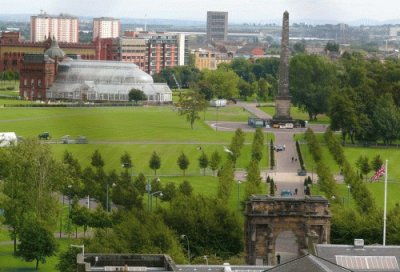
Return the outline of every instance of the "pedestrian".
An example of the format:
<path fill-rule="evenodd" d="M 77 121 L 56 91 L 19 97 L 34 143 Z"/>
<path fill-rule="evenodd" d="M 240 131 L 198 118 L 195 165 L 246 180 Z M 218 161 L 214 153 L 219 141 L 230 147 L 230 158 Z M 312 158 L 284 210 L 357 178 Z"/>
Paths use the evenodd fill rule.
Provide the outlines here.
<path fill-rule="evenodd" d="M 279 253 L 276 255 L 277 261 L 278 266 L 280 263 L 281 257 Z"/>
<path fill-rule="evenodd" d="M 297 187 L 296 189 L 295 187 L 295 195 L 297 195 L 298 191 Z"/>
<path fill-rule="evenodd" d="M 294 157 L 291 158 L 292 164 L 294 161 Z"/>
<path fill-rule="evenodd" d="M 297 158 L 295 158 L 295 162 L 297 162 Z"/>

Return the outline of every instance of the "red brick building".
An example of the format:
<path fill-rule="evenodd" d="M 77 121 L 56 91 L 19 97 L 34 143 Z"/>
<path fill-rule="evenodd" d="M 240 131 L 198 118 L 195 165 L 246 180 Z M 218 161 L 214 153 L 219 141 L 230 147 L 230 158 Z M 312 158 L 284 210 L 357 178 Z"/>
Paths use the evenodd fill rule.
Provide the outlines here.
<path fill-rule="evenodd" d="M 44 42 L 31 42 L 23 41 L 19 32 L 2 32 L 0 39 L 0 72 L 2 71 L 9 70 L 20 71 L 23 65 L 24 54 L 42 54 L 51 47 L 52 40 L 49 36 Z M 68 55 L 80 55 L 81 59 L 94 60 L 113 60 L 113 39 L 97 39 L 96 41 L 89 43 L 59 43 L 60 48 Z"/>

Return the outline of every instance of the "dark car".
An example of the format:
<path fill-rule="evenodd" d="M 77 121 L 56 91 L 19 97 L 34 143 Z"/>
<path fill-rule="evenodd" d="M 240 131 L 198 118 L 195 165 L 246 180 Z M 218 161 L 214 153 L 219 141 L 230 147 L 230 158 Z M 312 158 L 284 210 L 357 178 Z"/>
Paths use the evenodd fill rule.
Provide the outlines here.
<path fill-rule="evenodd" d="M 42 132 L 44 133 L 40 133 L 38 136 L 38 137 L 41 141 L 42 139 L 47 140 L 51 138 L 50 133 L 48 132 Z"/>
<path fill-rule="evenodd" d="M 88 143 L 88 139 L 84 136 L 78 136 L 76 139 L 75 143 L 78 144 L 86 144 Z"/>

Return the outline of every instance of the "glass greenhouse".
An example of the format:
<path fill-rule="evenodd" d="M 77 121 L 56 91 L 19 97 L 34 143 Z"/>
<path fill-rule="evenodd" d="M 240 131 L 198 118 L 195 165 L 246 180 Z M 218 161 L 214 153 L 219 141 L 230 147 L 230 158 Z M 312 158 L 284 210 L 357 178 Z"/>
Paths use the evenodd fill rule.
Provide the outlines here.
<path fill-rule="evenodd" d="M 92 61 L 66 59 L 58 65 L 58 73 L 53 84 L 47 92 L 47 99 L 61 99 L 91 101 L 129 101 L 128 94 L 132 88 L 142 90 L 147 97 L 148 103 L 172 103 L 172 93 L 167 84 L 161 83 L 154 83 L 152 77 L 138 68 L 138 66 L 132 63 L 107 61 Z"/>

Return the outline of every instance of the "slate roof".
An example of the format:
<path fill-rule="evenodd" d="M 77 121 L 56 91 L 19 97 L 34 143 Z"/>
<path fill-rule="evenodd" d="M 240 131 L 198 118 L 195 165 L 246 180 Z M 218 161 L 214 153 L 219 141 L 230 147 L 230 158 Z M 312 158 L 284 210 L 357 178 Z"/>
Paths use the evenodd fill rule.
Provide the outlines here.
<path fill-rule="evenodd" d="M 320 244 L 316 245 L 316 255 L 333 263 L 337 263 L 337 259 L 341 256 L 364 256 L 367 258 L 371 259 L 371 256 L 392 256 L 394 260 L 395 264 L 395 268 L 384 268 L 377 269 L 373 267 L 367 269 L 363 268 L 358 269 L 352 268 L 355 271 L 366 272 L 391 271 L 400 271 L 399 265 L 400 263 L 400 246 L 392 246 L 370 245 L 362 246 L 358 247 L 351 245 Z M 389 259 L 387 258 L 380 258 L 383 259 Z"/>
<path fill-rule="evenodd" d="M 308 254 L 293 260 L 274 267 L 265 272 L 353 272 L 350 270 L 318 257 Z"/>

